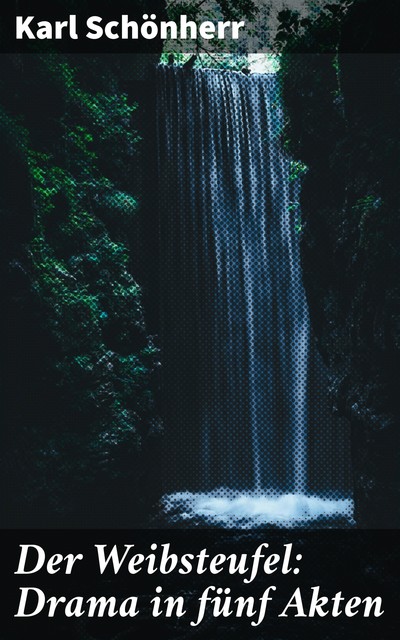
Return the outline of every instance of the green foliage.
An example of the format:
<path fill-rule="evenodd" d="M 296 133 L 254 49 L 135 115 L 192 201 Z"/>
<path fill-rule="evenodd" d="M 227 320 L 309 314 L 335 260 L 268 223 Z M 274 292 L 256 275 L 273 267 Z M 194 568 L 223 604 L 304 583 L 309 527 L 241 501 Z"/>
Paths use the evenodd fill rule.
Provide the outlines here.
<path fill-rule="evenodd" d="M 184 14 L 188 16 L 188 19 L 197 20 L 201 17 L 216 18 L 224 17 L 225 19 L 236 20 L 242 20 L 244 19 L 253 20 L 259 11 L 256 0 L 220 0 L 212 4 L 203 0 L 167 0 L 167 8 L 169 19 L 179 21 L 180 15 Z"/>
<path fill-rule="evenodd" d="M 197 23 L 207 20 L 213 21 L 222 20 L 234 20 L 238 21 L 247 20 L 249 23 L 254 21 L 259 11 L 257 4 L 254 0 L 220 0 L 217 2 L 205 2 L 205 0 L 167 0 L 166 5 L 168 18 L 173 21 L 179 22 L 181 15 L 186 15 L 188 19 Z M 185 40 L 177 41 L 170 41 L 165 44 L 165 51 L 173 51 L 178 54 L 184 52 L 199 54 L 201 52 L 210 50 L 212 53 L 225 52 L 229 49 L 229 53 L 235 53 L 240 54 L 238 42 L 231 40 L 213 40 L 211 48 L 206 46 L 203 40 L 199 36 L 197 40 L 194 44 L 190 41 Z M 251 28 L 247 30 L 248 35 L 252 35 Z"/>
<path fill-rule="evenodd" d="M 358 219 L 359 237 L 359 246 L 365 246 L 367 241 L 368 231 L 368 225 L 373 219 L 376 213 L 382 208 L 383 202 L 381 197 L 373 194 L 369 194 L 358 199 L 352 208 L 353 212 L 357 215 Z"/>
<path fill-rule="evenodd" d="M 275 40 L 275 46 L 277 50 L 288 52 L 296 50 L 300 42 L 302 51 L 306 51 L 308 47 L 312 51 L 317 46 L 320 52 L 331 50 L 332 45 L 336 43 L 340 30 L 340 26 L 354 0 L 343 0 L 339 2 L 328 3 L 324 6 L 317 5 L 306 17 L 302 17 L 299 11 L 288 9 L 282 9 L 278 14 L 278 28 Z"/>
<path fill-rule="evenodd" d="M 292 160 L 290 164 L 289 181 L 293 182 L 299 178 L 304 174 L 307 172 L 308 168 L 305 164 L 300 161 L 298 161 Z"/>
<path fill-rule="evenodd" d="M 364 215 L 370 211 L 379 209 L 382 203 L 381 198 L 374 195 L 370 194 L 360 198 L 359 198 L 353 206 L 353 210 L 362 214 L 360 215 Z"/>
<path fill-rule="evenodd" d="M 300 202 L 296 201 L 290 204 L 288 208 L 289 213 L 293 214 L 295 223 L 294 224 L 295 231 L 298 233 L 301 233 L 303 229 L 302 223 L 300 206 Z"/>
<path fill-rule="evenodd" d="M 115 229 L 120 217 L 134 215 L 138 206 L 135 197 L 119 189 L 103 171 L 111 147 L 121 153 L 131 149 L 140 140 L 132 125 L 132 116 L 138 105 L 129 103 L 127 96 L 116 91 L 92 94 L 82 89 L 78 81 L 78 71 L 58 56 L 46 55 L 37 59 L 47 76 L 62 93 L 67 109 L 57 122 L 61 132 L 60 149 L 48 148 L 39 151 L 31 146 L 31 137 L 28 127 L 2 109 L 0 116 L 1 125 L 24 160 L 30 178 L 34 215 L 32 236 L 25 248 L 26 262 L 24 268 L 29 275 L 32 293 L 40 300 L 41 324 L 53 349 L 46 365 L 49 378 L 54 378 L 70 415 L 75 415 L 77 421 L 73 427 L 99 434 L 106 429 L 111 438 L 118 439 L 121 434 L 129 434 L 127 446 L 139 447 L 145 421 L 154 411 L 151 389 L 151 378 L 157 364 L 158 350 L 146 335 L 140 288 L 129 271 L 130 261 L 129 249 L 124 241 L 110 232 L 102 216 L 105 210 Z"/>

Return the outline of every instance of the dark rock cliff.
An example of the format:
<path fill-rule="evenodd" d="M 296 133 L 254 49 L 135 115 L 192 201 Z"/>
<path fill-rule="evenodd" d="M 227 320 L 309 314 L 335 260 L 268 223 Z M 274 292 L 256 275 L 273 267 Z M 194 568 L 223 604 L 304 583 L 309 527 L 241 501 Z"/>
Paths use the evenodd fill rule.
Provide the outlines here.
<path fill-rule="evenodd" d="M 308 166 L 302 189 L 302 256 L 305 282 L 317 344 L 331 375 L 330 391 L 332 410 L 348 419 L 351 430 L 354 494 L 358 527 L 387 528 L 400 526 L 399 500 L 400 496 L 399 433 L 400 398 L 398 387 L 400 368 L 400 283 L 398 277 L 400 262 L 400 201 L 399 184 L 400 142 L 398 123 L 400 108 L 400 56 L 396 54 L 292 54 L 286 56 L 282 74 L 288 120 L 284 135 L 289 151 Z M 357 8 L 342 28 L 343 43 L 353 36 L 368 43 L 371 20 L 360 21 Z"/>

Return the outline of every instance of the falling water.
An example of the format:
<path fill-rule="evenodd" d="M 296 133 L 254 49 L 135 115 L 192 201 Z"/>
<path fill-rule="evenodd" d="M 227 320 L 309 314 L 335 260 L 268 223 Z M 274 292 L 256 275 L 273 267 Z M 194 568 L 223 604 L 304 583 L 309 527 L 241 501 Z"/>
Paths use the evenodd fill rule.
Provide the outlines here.
<path fill-rule="evenodd" d="M 244 496 L 251 497 L 261 496 L 271 501 L 302 496 L 302 509 L 309 509 L 307 444 L 310 323 L 300 264 L 298 226 L 299 179 L 292 172 L 291 158 L 281 149 L 283 115 L 276 74 L 248 75 L 227 71 L 197 70 L 158 66 L 158 108 L 161 280 L 165 412 L 170 431 L 169 480 L 175 492 L 165 497 L 167 508 L 181 503 L 187 512 L 210 513 L 209 498 L 214 497 L 221 506 L 227 495 L 238 510 Z M 202 495 L 201 505 L 195 502 Z"/>

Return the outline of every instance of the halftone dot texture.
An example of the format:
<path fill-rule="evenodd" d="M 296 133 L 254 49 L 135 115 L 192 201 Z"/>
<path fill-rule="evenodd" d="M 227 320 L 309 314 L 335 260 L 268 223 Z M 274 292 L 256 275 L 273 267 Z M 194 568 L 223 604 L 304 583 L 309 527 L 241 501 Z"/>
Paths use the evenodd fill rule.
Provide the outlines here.
<path fill-rule="evenodd" d="M 341 430 L 336 430 L 327 410 L 325 373 L 312 343 L 308 309 L 302 278 L 299 243 L 301 232 L 300 181 L 307 168 L 282 150 L 283 111 L 276 73 L 246 75 L 226 70 L 189 69 L 160 65 L 157 70 L 158 155 L 159 159 L 162 338 L 164 368 L 163 389 L 166 425 L 166 493 L 163 503 L 169 518 L 178 522 L 250 527 L 260 524 L 300 526 L 323 519 L 351 519 L 345 439 Z"/>

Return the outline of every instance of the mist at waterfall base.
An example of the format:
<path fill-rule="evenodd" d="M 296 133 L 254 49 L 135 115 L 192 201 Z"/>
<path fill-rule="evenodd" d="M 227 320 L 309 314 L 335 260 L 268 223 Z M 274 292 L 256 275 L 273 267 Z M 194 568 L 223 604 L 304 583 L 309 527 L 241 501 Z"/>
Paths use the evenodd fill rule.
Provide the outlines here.
<path fill-rule="evenodd" d="M 165 489 L 162 505 L 167 518 L 174 523 L 244 528 L 265 525 L 288 527 L 305 526 L 319 521 L 352 523 L 348 433 L 345 427 L 331 417 L 328 405 L 326 373 L 312 340 L 308 307 L 302 281 L 299 242 L 301 228 L 300 179 L 295 164 L 282 148 L 283 109 L 276 74 L 251 74 L 205 69 L 190 70 L 160 65 L 157 69 L 161 312 L 163 362 L 163 412 L 166 418 Z"/>

